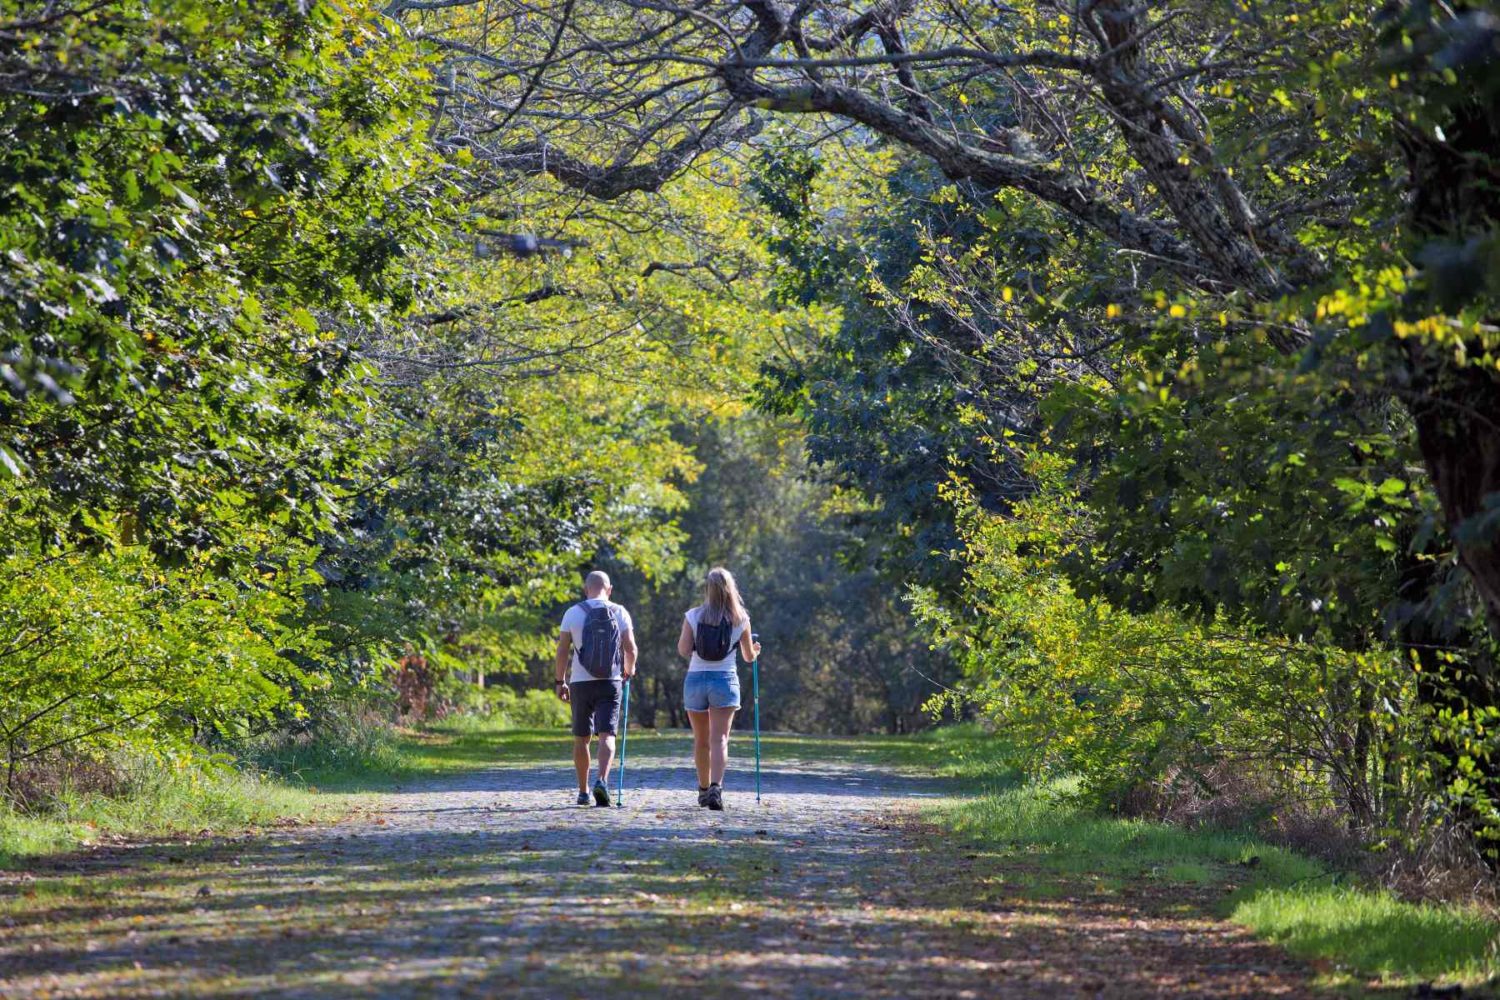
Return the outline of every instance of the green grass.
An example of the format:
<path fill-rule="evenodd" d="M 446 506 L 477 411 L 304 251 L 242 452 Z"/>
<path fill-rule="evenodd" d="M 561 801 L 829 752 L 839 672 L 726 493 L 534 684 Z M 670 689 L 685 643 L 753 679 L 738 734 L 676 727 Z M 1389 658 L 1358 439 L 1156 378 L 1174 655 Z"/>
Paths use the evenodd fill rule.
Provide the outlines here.
<path fill-rule="evenodd" d="M 763 734 L 763 752 L 774 759 L 818 763 L 865 765 L 907 774 L 952 779 L 956 782 L 973 782 L 976 788 L 1015 781 L 1016 773 L 1009 763 L 1008 747 L 1003 741 L 984 733 L 978 726 L 965 724 L 901 736 L 875 735 L 852 737 L 807 736 L 784 734 Z M 737 729 L 738 755 L 747 753 L 749 733 Z"/>
<path fill-rule="evenodd" d="M 488 717 L 458 716 L 414 731 L 402 730 L 379 756 L 323 759 L 311 753 L 296 761 L 283 761 L 275 768 L 305 784 L 328 790 L 380 790 L 421 776 L 454 773 L 495 765 L 565 764 L 570 758 L 570 737 L 564 729 L 510 728 Z M 762 754 L 767 760 L 843 766 L 870 766 L 908 774 L 990 784 L 1014 779 L 1014 773 L 1004 761 L 1003 746 L 967 725 L 906 736 L 819 737 L 768 733 L 762 736 Z M 684 730 L 650 730 L 633 727 L 627 737 L 627 760 L 645 761 L 678 758 L 689 752 L 689 733 Z M 742 727 L 736 729 L 733 752 L 740 765 L 746 762 L 751 752 L 752 734 Z"/>
<path fill-rule="evenodd" d="M 1037 899 L 1087 892 L 1115 893 L 1130 888 L 1182 885 L 1215 889 L 1211 911 L 1334 971 L 1327 977 L 1332 984 L 1396 986 L 1432 981 L 1472 985 L 1500 974 L 1500 923 L 1470 907 L 1410 903 L 1378 888 L 1330 885 L 1333 875 L 1317 862 L 1247 835 L 1100 815 L 1077 804 L 1072 783 L 1061 781 L 1040 785 L 1013 785 L 964 802 L 934 806 L 930 817 L 965 841 L 974 857 L 989 860 L 993 868 L 1030 870 L 1032 877 L 1010 875 L 1005 881 L 1009 889 Z"/>
<path fill-rule="evenodd" d="M 951 830 L 1006 857 L 1020 857 L 1055 873 L 1141 877 L 1188 882 L 1206 882 L 1211 869 L 1223 876 L 1242 870 L 1242 882 L 1286 883 L 1317 876 L 1322 870 L 1316 863 L 1286 850 L 1260 843 L 1249 837 L 1228 832 L 1188 829 L 1150 821 L 1101 815 L 1076 804 L 1072 797 L 1076 790 L 1070 781 L 1058 781 L 1042 785 L 1015 785 L 955 805 L 939 807 L 936 816 Z"/>
<path fill-rule="evenodd" d="M 1234 907 L 1233 918 L 1303 958 L 1330 958 L 1361 974 L 1399 983 L 1434 980 L 1449 983 L 1477 983 L 1500 973 L 1496 950 L 1500 926 L 1478 910 L 1452 905 L 1442 906 L 1413 904 L 1396 899 L 1388 893 L 1345 887 L 1323 885 L 1264 890 L 1247 896 Z"/>
<path fill-rule="evenodd" d="M 482 717 L 458 717 L 416 730 L 396 730 L 389 747 L 376 758 L 307 762 L 293 770 L 277 768 L 296 782 L 331 792 L 382 791 L 422 777 L 459 773 L 492 766 L 555 763 L 564 768 L 571 759 L 570 739 L 565 731 L 554 729 L 508 729 Z M 641 739 L 632 737 L 632 752 Z"/>
<path fill-rule="evenodd" d="M 271 823 L 286 818 L 313 819 L 326 817 L 341 811 L 335 804 L 309 790 L 230 770 L 158 765 L 138 773 L 128 794 L 116 796 L 62 792 L 45 813 L 28 814 L 0 804 L 0 868 L 15 868 L 33 860 L 110 839 L 170 837 L 203 832 L 222 833 Z"/>

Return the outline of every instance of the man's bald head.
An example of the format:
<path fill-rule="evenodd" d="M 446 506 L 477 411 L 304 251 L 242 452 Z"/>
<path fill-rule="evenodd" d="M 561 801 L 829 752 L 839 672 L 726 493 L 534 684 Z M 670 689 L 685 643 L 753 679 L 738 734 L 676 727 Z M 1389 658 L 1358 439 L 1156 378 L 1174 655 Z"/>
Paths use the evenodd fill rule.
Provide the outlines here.
<path fill-rule="evenodd" d="M 587 597 L 591 599 L 599 597 L 603 595 L 607 596 L 612 590 L 612 585 L 609 576 L 603 571 L 596 570 L 589 573 L 585 582 L 585 592 Z"/>

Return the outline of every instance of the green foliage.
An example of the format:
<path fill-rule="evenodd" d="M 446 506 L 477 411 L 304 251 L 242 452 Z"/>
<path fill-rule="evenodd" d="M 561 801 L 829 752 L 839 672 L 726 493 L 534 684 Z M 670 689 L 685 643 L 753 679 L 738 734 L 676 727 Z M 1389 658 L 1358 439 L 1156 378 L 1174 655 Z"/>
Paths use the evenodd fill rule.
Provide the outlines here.
<path fill-rule="evenodd" d="M 996 76 L 925 92 L 955 120 L 954 144 L 985 136 L 1027 162 L 1078 173 L 1078 189 L 1138 209 L 1160 195 L 1181 236 L 1212 260 L 1219 250 L 1187 209 L 1231 187 L 1266 236 L 1254 249 L 1255 275 L 1206 277 L 1218 264 L 1166 265 L 1053 196 L 998 172 L 987 188 L 963 165 L 891 124 L 865 121 L 897 146 L 895 174 L 875 173 L 890 199 L 850 225 L 836 198 L 820 197 L 819 172 L 840 154 L 770 151 L 761 170 L 784 295 L 838 306 L 844 324 L 796 358 L 767 365 L 766 406 L 802 418 L 818 468 L 865 503 L 870 533 L 909 583 L 939 646 L 953 645 L 981 709 L 1029 735 L 1032 765 L 1075 768 L 1100 800 L 1120 803 L 1131 786 L 1182 775 L 1213 796 L 1215 768 L 1251 766 L 1282 793 L 1339 806 L 1372 838 L 1422 815 L 1435 826 L 1464 823 L 1489 842 L 1494 813 L 1496 573 L 1493 458 L 1486 445 L 1497 417 L 1491 264 L 1495 70 L 1492 19 L 1414 4 L 1375 10 L 1301 6 L 1263 19 L 1207 4 L 1180 13 L 1214 29 L 1174 36 L 1169 19 L 1149 30 L 1157 59 L 1201 66 L 1180 98 L 1198 136 L 1174 147 L 1175 173 L 1131 129 L 1083 104 L 1044 122 L 1027 109 L 1035 94 Z M 1011 12 L 1003 38 L 1080 51 L 1067 21 L 1036 5 Z M 1270 57 L 1264 73 L 1227 74 L 1199 46 L 1208 33 Z M 956 483 L 957 515 L 942 501 L 942 484 Z"/>
<path fill-rule="evenodd" d="M 1058 444 L 1079 455 L 1108 456 L 1088 485 L 1092 537 L 1080 545 L 1068 565 L 1083 594 L 1101 595 L 1136 610 L 1167 605 L 1211 620 L 1220 611 L 1248 617 L 1281 634 L 1323 639 L 1354 650 L 1379 641 L 1400 576 L 1397 544 L 1413 539 L 1420 523 L 1431 536 L 1436 503 L 1423 481 L 1406 482 L 1415 457 L 1405 440 L 1399 411 L 1358 398 L 1319 373 L 1300 372 L 1274 351 L 1262 347 L 1246 358 L 1219 345 L 1207 350 L 1180 349 L 1176 371 L 1164 373 L 1144 363 L 1124 378 L 1134 386 L 1095 382 L 1059 388 L 1050 394 L 1041 412 L 1060 429 Z"/>
<path fill-rule="evenodd" d="M 531 689 L 518 693 L 508 688 L 498 688 L 485 691 L 485 715 L 489 723 L 510 729 L 563 729 L 571 724 L 571 710 L 550 691 Z"/>
<path fill-rule="evenodd" d="M 0 401 L 8 474 L 45 482 L 16 530 L 51 545 L 111 544 L 110 532 L 90 521 L 102 509 L 124 518 L 118 529 L 169 558 L 213 551 L 222 559 L 253 559 L 232 544 L 244 520 L 271 521 L 301 534 L 327 524 L 332 505 L 326 483 L 351 461 L 328 420 L 359 419 L 361 398 L 340 391 L 356 361 L 328 328 L 342 322 L 366 322 L 411 297 L 403 247 L 433 221 L 425 203 L 442 192 L 432 157 L 413 140 L 418 128 L 424 58 L 357 10 L 346 14 L 324 4 L 266 13 L 250 4 L 207 5 L 186 0 L 150 10 L 111 4 L 49 20 L 9 61 L 25 85 L 0 90 L 0 113 L 8 138 L 0 162 L 0 329 L 9 396 Z"/>
<path fill-rule="evenodd" d="M 1076 500 L 1065 485 L 1065 468 L 1057 459 L 1038 457 L 1029 470 L 1044 487 L 1005 518 L 985 513 L 964 490 L 953 493 L 968 542 L 964 588 L 953 605 L 928 588 L 913 591 L 915 612 L 954 653 L 969 679 L 966 694 L 1015 743 L 1018 758 L 1032 775 L 1075 774 L 1094 803 L 1118 807 L 1142 787 L 1164 782 L 1215 796 L 1227 761 L 1237 769 L 1252 768 L 1269 796 L 1310 796 L 1372 822 L 1385 795 L 1408 780 L 1398 771 L 1383 772 L 1381 762 L 1400 757 L 1419 733 L 1407 712 L 1415 693 L 1391 653 L 1350 654 L 1322 644 L 1289 641 L 1228 617 L 1204 625 L 1165 609 L 1136 614 L 1078 596 L 1059 570 L 1058 557 L 1076 531 Z"/>
<path fill-rule="evenodd" d="M 727 172 L 659 202 L 571 220 L 587 257 L 527 261 L 486 252 L 477 231 L 494 224 L 543 228 L 558 204 L 544 189 L 515 193 L 460 151 L 445 160 L 431 144 L 432 53 L 366 7 L 319 3 L 269 8 L 176 0 L 149 10 L 112 2 L 33 20 L 26 5 L 0 5 L 0 30 L 29 40 L 0 54 L 0 383 L 0 536 L 13 543 L 0 556 L 0 751 L 12 772 L 51 755 L 194 746 L 239 748 L 269 727 L 293 768 L 342 766 L 382 755 L 342 718 L 346 702 L 389 716 L 387 666 L 407 646 L 424 653 L 455 695 L 458 670 L 517 673 L 548 649 L 551 606 L 574 591 L 579 570 L 601 549 L 649 578 L 676 569 L 680 533 L 668 522 L 692 463 L 668 432 L 676 417 L 714 403 L 753 362 L 725 354 L 732 335 L 764 312 L 752 281 L 742 301 L 674 264 L 654 272 L 638 261 L 745 257 L 738 196 Z M 643 214 L 671 220 L 661 229 L 618 224 Z M 683 372 L 715 372 L 693 390 Z"/>
<path fill-rule="evenodd" d="M 236 744 L 236 758 L 250 768 L 286 779 L 308 782 L 331 775 L 396 772 L 404 766 L 397 734 L 374 697 L 352 697 L 345 694 L 340 697 L 320 699 L 305 720 Z"/>
<path fill-rule="evenodd" d="M 922 263 L 919 234 L 928 212 L 947 222 L 948 208 L 923 203 L 937 182 L 921 169 L 894 176 L 889 161 L 875 157 L 845 165 L 824 155 L 816 158 L 794 147 L 774 146 L 761 155 L 754 184 L 770 215 L 761 236 L 773 256 L 778 295 L 785 301 L 818 302 L 837 310 L 840 321 L 835 330 L 804 332 L 805 349 L 769 357 L 763 367 L 758 401 L 771 413 L 796 416 L 805 431 L 808 462 L 842 492 L 847 549 L 860 549 L 863 562 L 880 567 L 895 579 L 950 582 L 952 564 L 938 556 L 959 546 L 950 515 L 936 488 L 952 472 L 991 482 L 1003 476 L 1003 465 L 976 432 L 968 408 L 970 387 L 954 380 L 944 361 L 943 335 L 958 336 L 952 328 L 936 331 L 930 340 L 887 313 L 871 286 L 902 286 Z M 864 176 L 848 177 L 846 170 L 866 166 Z M 882 205 L 903 205 L 899 214 Z M 973 235 L 973 226 L 954 237 Z"/>
<path fill-rule="evenodd" d="M 1120 9 L 1108 31 L 1140 31 L 1139 44 L 1102 45 L 1101 11 L 917 5 L 901 42 L 919 53 L 949 31 L 1001 37 L 996 56 L 1012 73 L 959 54 L 881 67 L 876 36 L 853 24 L 829 57 L 856 56 L 803 95 L 797 66 L 719 69 L 694 83 L 669 80 L 670 58 L 601 68 L 598 44 L 558 43 L 575 30 L 611 40 L 606 64 L 660 13 L 580 12 L 562 21 L 525 94 L 499 122 L 513 76 L 455 82 L 481 52 L 522 53 L 532 39 L 462 5 L 391 22 L 373 5 L 115 2 L 37 15 L 31 4 L 0 0 L 0 747 L 14 798 L 17 774 L 59 755 L 243 745 L 274 729 L 293 770 L 363 766 L 389 750 L 340 714 L 348 702 L 390 716 L 389 664 L 408 647 L 434 671 L 438 702 L 551 725 L 559 707 L 531 696 L 491 707 L 461 677 L 545 670 L 557 608 L 601 562 L 639 614 L 644 718 L 680 723 L 671 645 L 708 565 L 724 562 L 739 572 L 768 647 L 768 725 L 906 731 L 919 725 L 918 703 L 962 671 L 964 695 L 934 703 L 982 714 L 1016 738 L 1027 770 L 1068 770 L 1098 804 L 1162 782 L 1217 796 L 1227 771 L 1254 771 L 1252 785 L 1340 810 L 1369 837 L 1412 830 L 1415 817 L 1500 838 L 1500 456 L 1494 150 L 1498 143 L 1496 26 L 1491 12 L 1426 5 L 1300 5 L 1265 10 L 1195 2 L 1172 14 Z M 812 148 L 796 129 L 759 120 L 735 134 L 725 122 L 748 106 L 857 123 L 860 141 Z M 893 78 L 913 104 L 871 118 Z M 711 66 L 721 39 L 679 43 Z M 624 129 L 594 104 L 633 108 Z M 772 15 L 738 7 L 733 30 Z M 914 634 L 899 601 L 907 597 L 926 634 Z"/>
<path fill-rule="evenodd" d="M 0 559 L 0 570 L 8 581 L 6 621 L 0 628 L 0 649 L 6 654 L 0 702 L 0 731 L 7 767 L 7 791 L 13 791 L 16 768 L 62 753 L 164 743 L 181 748 L 199 736 L 229 736 L 278 710 L 296 714 L 301 710 L 291 691 L 319 686 L 298 664 L 321 651 L 317 637 L 285 624 L 297 607 L 301 590 L 316 580 L 307 568 L 308 556 L 245 584 L 224 579 L 201 565 L 162 570 L 139 547 L 95 555 L 68 553 L 48 557 L 23 549 Z"/>
<path fill-rule="evenodd" d="M 110 3 L 30 22 L 14 4 L 0 10 L 0 23 L 31 23 L 34 43 L 7 51 L 0 114 L 8 138 L 0 157 L 0 372 L 8 391 L 0 400 L 0 532 L 8 541 L 0 590 L 4 753 L 10 770 L 53 753 L 217 743 L 241 737 L 273 716 L 297 718 L 307 697 L 330 683 L 314 666 L 328 650 L 323 634 L 303 621 L 306 603 L 322 584 L 316 535 L 336 527 L 341 489 L 364 461 L 353 427 L 371 418 L 372 397 L 358 385 L 372 374 L 335 335 L 339 323 L 371 323 L 411 299 L 406 243 L 425 239 L 435 218 L 425 203 L 443 190 L 439 164 L 418 140 L 425 56 L 378 26 L 369 11 L 312 5 L 305 10 L 180 2 L 150 10 Z"/>
<path fill-rule="evenodd" d="M 683 488 L 688 507 L 675 523 L 684 534 L 682 571 L 665 576 L 652 588 L 638 571 L 615 572 L 615 595 L 634 615 L 641 655 L 631 701 L 636 718 L 652 724 L 687 725 L 680 698 L 686 665 L 675 649 L 685 611 L 701 603 L 703 579 L 711 567 L 723 564 L 733 570 L 763 645 L 761 712 L 764 728 L 823 733 L 908 732 L 927 723 L 921 706 L 952 673 L 942 656 L 932 656 L 904 613 L 898 591 L 872 571 L 845 563 L 840 557 L 852 541 L 853 528 L 835 505 L 833 490 L 808 481 L 806 460 L 799 436 L 782 422 L 747 413 L 734 420 L 714 420 L 678 428 L 677 437 L 691 448 L 702 472 Z M 742 689 L 748 689 L 748 670 L 741 668 Z"/>

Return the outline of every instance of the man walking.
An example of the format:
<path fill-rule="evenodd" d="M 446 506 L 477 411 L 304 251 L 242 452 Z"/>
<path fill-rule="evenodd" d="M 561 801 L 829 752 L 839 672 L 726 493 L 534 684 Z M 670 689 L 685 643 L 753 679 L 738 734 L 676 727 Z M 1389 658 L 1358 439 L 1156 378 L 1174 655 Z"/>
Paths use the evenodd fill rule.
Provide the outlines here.
<path fill-rule="evenodd" d="M 590 740 L 598 736 L 598 774 L 592 789 L 594 805 L 609 806 L 608 775 L 614 757 L 615 737 L 620 717 L 622 682 L 634 676 L 637 653 L 631 617 L 625 608 L 608 600 L 613 588 L 607 574 L 597 570 L 588 574 L 585 583 L 585 600 L 569 608 L 562 619 L 555 657 L 556 688 L 559 698 L 571 704 L 575 767 L 578 781 L 578 805 L 589 805 Z"/>

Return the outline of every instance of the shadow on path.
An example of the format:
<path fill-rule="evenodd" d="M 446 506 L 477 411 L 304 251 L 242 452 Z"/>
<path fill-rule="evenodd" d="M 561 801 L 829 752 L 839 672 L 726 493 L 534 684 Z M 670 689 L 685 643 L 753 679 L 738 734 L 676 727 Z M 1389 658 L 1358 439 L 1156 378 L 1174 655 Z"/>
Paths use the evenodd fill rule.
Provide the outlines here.
<path fill-rule="evenodd" d="M 0 995 L 280 997 L 711 997 L 762 994 L 774 997 L 1311 996 L 1306 969 L 1189 904 L 1166 911 L 1120 894 L 1091 896 L 1061 882 L 1038 894 L 1036 872 L 1013 894 L 978 889 L 971 865 L 913 820 L 898 818 L 915 797 L 948 791 L 941 783 L 830 763 L 779 763 L 764 773 L 765 802 L 757 808 L 746 775 L 730 786 L 726 813 L 697 809 L 691 767 L 663 742 L 660 755 L 638 754 L 627 772 L 625 809 L 578 809 L 567 762 L 494 767 L 406 787 L 369 820 L 236 842 L 114 851 L 72 861 L 84 875 L 77 891 L 49 895 L 44 881 L 10 918 L 0 945 Z M 13 881 L 0 891 L 28 891 Z"/>

